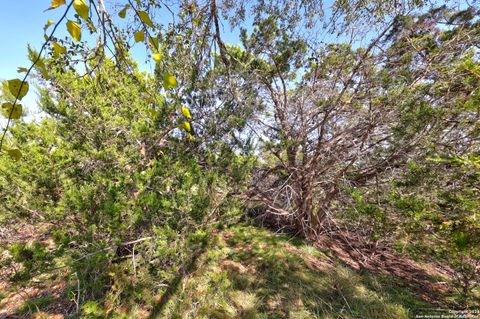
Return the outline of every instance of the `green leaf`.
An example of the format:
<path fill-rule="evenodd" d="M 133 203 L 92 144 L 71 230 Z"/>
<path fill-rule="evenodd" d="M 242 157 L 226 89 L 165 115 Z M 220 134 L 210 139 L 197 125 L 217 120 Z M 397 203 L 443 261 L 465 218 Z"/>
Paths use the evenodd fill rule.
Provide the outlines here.
<path fill-rule="evenodd" d="M 192 118 L 191 115 L 190 110 L 186 107 L 182 106 L 181 111 L 185 118 L 186 117 L 187 119 L 191 119 Z"/>
<path fill-rule="evenodd" d="M 52 42 L 52 46 L 54 51 L 54 55 L 57 57 L 62 54 L 66 54 L 66 49 L 65 47 L 61 45 L 56 42 Z"/>
<path fill-rule="evenodd" d="M 28 72 L 28 69 L 24 67 L 18 67 L 17 70 L 18 73 L 24 73 Z"/>
<path fill-rule="evenodd" d="M 81 29 L 79 24 L 71 20 L 68 20 L 67 24 L 66 22 L 67 29 L 70 34 L 75 41 L 80 41 L 81 39 Z"/>
<path fill-rule="evenodd" d="M 51 6 L 45 11 L 54 9 L 56 8 L 64 4 L 65 4 L 65 0 L 52 0 L 51 5 Z"/>
<path fill-rule="evenodd" d="M 175 76 L 167 72 L 165 72 L 164 75 L 164 87 L 167 91 L 170 88 L 176 88 L 177 86 L 177 81 Z"/>
<path fill-rule="evenodd" d="M 7 150 L 8 155 L 14 160 L 16 161 L 20 159 L 21 159 L 22 155 L 21 151 L 17 148 L 13 149 L 11 149 Z"/>
<path fill-rule="evenodd" d="M 139 11 L 138 14 L 139 18 L 147 25 L 150 27 L 153 27 L 153 24 L 149 16 L 148 15 L 145 11 Z"/>
<path fill-rule="evenodd" d="M 185 121 L 183 124 L 183 128 L 184 127 L 186 131 L 190 133 L 191 131 L 191 126 L 189 122 Z"/>
<path fill-rule="evenodd" d="M 46 31 L 53 23 L 54 25 L 54 21 L 50 19 L 49 19 L 45 25 L 44 24 L 43 30 Z"/>
<path fill-rule="evenodd" d="M 85 313 L 85 314 L 89 315 L 93 317 L 100 317 L 104 314 L 103 313 L 99 305 L 94 301 L 89 301 L 84 304 L 83 303 L 82 309 Z"/>
<path fill-rule="evenodd" d="M 144 31 L 143 30 L 141 31 L 135 32 L 134 35 L 135 42 L 140 42 L 144 41 L 145 37 L 144 35 Z"/>
<path fill-rule="evenodd" d="M 21 117 L 22 113 L 22 105 L 18 104 L 15 105 L 15 106 L 11 103 L 7 102 L 2 104 L 2 111 L 6 118 L 17 119 L 18 119 Z"/>
<path fill-rule="evenodd" d="M 128 3 L 118 14 L 119 17 L 123 19 L 124 18 L 125 18 L 127 10 L 130 6 Z"/>
<path fill-rule="evenodd" d="M 89 9 L 88 4 L 84 1 L 86 0 L 74 0 L 73 5 L 74 8 L 79 16 L 85 20 L 88 20 L 88 15 Z"/>
<path fill-rule="evenodd" d="M 40 70 L 42 74 L 45 78 L 47 80 L 51 79 L 50 78 L 50 76 L 44 63 L 42 58 L 40 58 L 36 61 L 36 65 Z"/>
<path fill-rule="evenodd" d="M 154 108 L 152 108 L 150 112 L 152 118 L 155 119 L 157 117 L 158 113 L 158 111 Z"/>
<path fill-rule="evenodd" d="M 453 234 L 453 240 L 456 246 L 459 250 L 464 251 L 467 247 L 469 243 L 469 238 L 467 234 L 461 231 L 458 231 Z"/>
<path fill-rule="evenodd" d="M 150 36 L 149 37 L 149 41 L 150 43 L 157 52 L 159 48 L 158 38 L 154 38 Z"/>
<path fill-rule="evenodd" d="M 161 54 L 157 52 L 158 53 L 155 53 L 153 54 L 153 58 L 156 63 L 159 63 L 161 61 L 162 57 L 162 55 Z"/>
<path fill-rule="evenodd" d="M 19 79 L 8 80 L 8 87 L 13 96 L 20 100 L 26 95 L 29 89 L 29 86 L 27 81 L 23 82 Z"/>

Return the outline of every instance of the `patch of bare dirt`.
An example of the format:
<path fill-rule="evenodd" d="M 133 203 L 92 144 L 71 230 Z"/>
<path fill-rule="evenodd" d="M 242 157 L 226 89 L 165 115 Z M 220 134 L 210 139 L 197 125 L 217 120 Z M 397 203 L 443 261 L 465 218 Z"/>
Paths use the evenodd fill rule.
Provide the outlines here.
<path fill-rule="evenodd" d="M 309 268 L 322 272 L 324 272 L 332 269 L 333 267 L 333 263 L 332 261 L 327 259 L 323 260 L 322 260 L 304 252 L 300 250 L 296 247 L 291 245 L 287 245 L 286 250 L 290 252 L 291 253 L 296 254 L 302 257 L 306 263 Z"/>
<path fill-rule="evenodd" d="M 5 246 L 15 243 L 31 243 L 35 241 L 43 242 L 47 242 L 50 244 L 51 240 L 48 234 L 48 227 L 51 225 L 47 223 L 40 224 L 33 225 L 29 224 L 20 224 L 12 225 L 8 227 L 0 227 L 0 245 Z"/>
<path fill-rule="evenodd" d="M 411 288 L 424 300 L 432 304 L 439 304 L 443 298 L 451 289 L 447 283 L 432 280 L 432 276 L 447 277 L 451 277 L 451 271 L 439 265 L 427 264 L 421 264 L 416 262 L 407 256 L 396 253 L 390 248 L 385 246 L 376 246 L 369 244 L 367 240 L 363 238 L 354 238 L 346 233 L 337 232 L 327 235 L 322 235 L 315 243 L 317 247 L 331 251 L 338 258 L 346 264 L 357 270 L 365 269 L 372 272 L 381 273 L 388 275 L 392 275 L 401 279 Z"/>
<path fill-rule="evenodd" d="M 74 306 L 72 302 L 64 298 L 64 293 L 66 286 L 65 282 L 58 280 L 58 281 L 48 284 L 39 285 L 35 287 L 27 287 L 18 291 L 11 293 L 1 300 L 0 305 L 0 318 L 36 318 L 42 314 L 47 318 L 63 318 L 64 314 L 71 312 Z M 17 314 L 26 301 L 31 301 L 40 297 L 48 297 L 52 299 L 47 306 L 40 311 L 33 313 Z"/>
<path fill-rule="evenodd" d="M 228 271 L 232 271 L 238 273 L 243 274 L 248 272 L 248 270 L 245 266 L 240 263 L 236 262 L 232 260 L 223 260 L 220 265 L 220 268 L 223 270 Z"/>
<path fill-rule="evenodd" d="M 60 279 L 50 283 L 39 283 L 33 280 L 29 286 L 21 289 L 16 289 L 12 288 L 9 279 L 12 273 L 13 269 L 20 265 L 10 265 L 10 267 L 2 267 L 0 270 L 0 290 L 5 295 L 0 301 L 0 319 L 7 318 L 54 318 L 52 319 L 64 318 L 64 314 L 70 313 L 74 307 L 73 303 L 65 298 L 64 293 L 67 283 Z M 12 244 L 17 243 L 21 243 L 30 244 L 34 242 L 39 242 L 44 246 L 52 249 L 55 245 L 48 232 L 49 224 L 43 223 L 44 224 L 31 225 L 27 224 L 13 225 L 10 227 L 0 227 L 0 247 L 7 247 Z M 47 297 L 51 299 L 46 307 L 34 313 L 29 313 L 19 314 L 18 312 L 25 303 L 41 297 Z M 0 251 L 0 264 L 10 257 L 8 250 Z"/>

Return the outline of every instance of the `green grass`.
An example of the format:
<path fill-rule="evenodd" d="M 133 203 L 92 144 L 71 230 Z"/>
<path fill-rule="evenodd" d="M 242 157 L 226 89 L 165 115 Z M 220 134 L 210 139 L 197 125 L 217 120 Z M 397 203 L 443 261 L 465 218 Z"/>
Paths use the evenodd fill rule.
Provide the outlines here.
<path fill-rule="evenodd" d="M 42 309 L 49 305 L 53 300 L 53 297 L 49 295 L 43 295 L 45 296 L 41 296 L 26 300 L 20 308 L 19 307 L 18 313 L 21 314 L 29 314 L 36 313 L 37 311 Z"/>
<path fill-rule="evenodd" d="M 372 319 L 409 318 L 412 314 L 412 309 L 429 306 L 392 277 L 353 270 L 337 262 L 331 263 L 324 253 L 298 240 L 290 241 L 286 236 L 278 236 L 266 230 L 248 226 L 236 226 L 218 234 L 208 248 L 197 261 L 195 269 L 182 278 L 169 298 L 150 315 L 154 318 L 320 318 L 368 318 Z"/>

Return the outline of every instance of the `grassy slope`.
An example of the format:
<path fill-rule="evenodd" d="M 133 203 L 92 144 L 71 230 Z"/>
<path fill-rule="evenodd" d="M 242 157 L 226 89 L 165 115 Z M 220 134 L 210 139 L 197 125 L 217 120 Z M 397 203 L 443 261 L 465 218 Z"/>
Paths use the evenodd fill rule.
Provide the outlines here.
<path fill-rule="evenodd" d="M 416 308 L 431 307 L 423 301 L 398 278 L 365 271 L 357 271 L 344 264 L 328 252 L 323 252 L 298 239 L 293 239 L 283 235 L 277 235 L 268 230 L 251 226 L 238 225 L 231 228 L 216 232 L 209 238 L 208 243 L 204 249 L 184 273 L 177 274 L 176 280 L 164 286 L 159 286 L 157 290 L 138 291 L 144 301 L 151 300 L 140 304 L 133 302 L 128 306 L 115 309 L 116 318 L 281 318 L 320 318 L 365 319 L 412 318 Z M 55 298 L 47 291 L 43 295 L 21 302 L 15 302 L 18 315 L 11 318 L 75 318 L 74 307 L 70 301 Z M 0 310 L 6 301 L 0 299 Z M 52 287 L 61 294 L 63 289 Z M 72 315 L 63 316 L 67 312 Z"/>
<path fill-rule="evenodd" d="M 370 273 L 359 273 L 338 262 L 316 249 L 298 240 L 291 241 L 286 237 L 273 234 L 269 231 L 249 226 L 238 226 L 215 234 L 216 238 L 196 262 L 192 271 L 179 279 L 178 283 L 151 313 L 151 317 L 166 318 L 364 318 L 411 318 L 413 309 L 428 306 L 394 278 Z"/>

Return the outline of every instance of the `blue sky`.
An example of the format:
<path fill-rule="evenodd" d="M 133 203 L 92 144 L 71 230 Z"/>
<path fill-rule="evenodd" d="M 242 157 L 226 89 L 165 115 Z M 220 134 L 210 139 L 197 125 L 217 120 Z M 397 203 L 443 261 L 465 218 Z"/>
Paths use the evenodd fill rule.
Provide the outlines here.
<path fill-rule="evenodd" d="M 29 61 L 27 57 L 27 44 L 29 43 L 38 49 L 43 41 L 43 27 L 48 19 L 57 20 L 62 13 L 53 11 L 42 12 L 51 5 L 49 0 L 1 0 L 2 4 L 0 12 L 0 37 L 2 40 L 2 45 L 0 51 L 0 80 L 4 80 L 16 78 L 23 78 L 21 74 L 17 73 L 17 67 L 29 67 Z M 35 106 L 36 94 L 32 91 L 22 100 L 22 105 L 26 108 L 28 113 L 35 113 L 36 108 Z M 4 118 L 1 121 L 3 127 Z"/>
<path fill-rule="evenodd" d="M 2 45 L 0 51 L 0 81 L 17 78 L 23 79 L 24 73 L 17 73 L 17 67 L 24 67 L 28 68 L 31 64 L 27 57 L 27 45 L 29 44 L 38 50 L 44 42 L 44 35 L 43 28 L 48 19 L 58 22 L 65 9 L 65 5 L 53 10 L 45 11 L 51 5 L 51 0 L 1 0 L 0 19 L 0 37 L 2 40 Z M 33 87 L 31 87 L 30 91 L 27 95 L 21 102 L 29 115 L 23 119 L 30 121 L 37 116 L 38 110 L 36 106 L 36 100 L 37 96 Z M 139 69 L 147 71 L 152 71 L 154 66 L 153 61 L 144 64 L 146 53 L 146 47 L 142 44 L 136 44 L 132 51 L 132 55 L 139 64 Z M 122 24 L 124 20 L 117 17 L 117 13 L 127 1 L 117 0 L 119 1 L 106 1 L 106 9 L 112 16 L 115 22 Z M 65 25 L 66 19 L 57 29 L 55 36 L 62 38 L 68 35 Z M 161 16 L 155 16 L 156 21 L 171 21 L 171 15 L 167 12 L 160 12 Z M 230 42 L 235 41 L 235 36 L 230 32 L 230 28 L 225 25 L 226 40 Z M 83 32 L 82 36 L 82 40 L 96 40 L 88 37 L 87 32 Z M 72 18 L 75 12 L 72 7 L 67 17 Z M 4 125 L 4 119 L 0 119 L 0 127 Z M 128 12 L 126 22 L 131 16 L 132 12 Z M 46 32 L 49 34 L 53 26 Z M 112 7 L 114 2 L 117 7 Z"/>
<path fill-rule="evenodd" d="M 2 40 L 2 46 L 0 50 L 0 79 L 7 79 L 20 76 L 16 71 L 18 66 L 29 67 L 29 62 L 27 58 L 27 44 L 31 44 L 38 49 L 43 43 L 43 27 L 49 18 L 57 22 L 63 12 L 62 7 L 57 10 L 43 11 L 50 6 L 51 0 L 1 0 L 2 3 L 0 13 L 0 37 Z M 59 28 L 60 34 L 64 31 Z"/>
<path fill-rule="evenodd" d="M 65 6 L 49 11 L 43 11 L 50 6 L 51 0 L 1 0 L 0 19 L 0 37 L 2 40 L 2 45 L 0 51 L 0 80 L 19 77 L 16 71 L 18 66 L 29 67 L 29 62 L 26 56 L 26 47 L 28 43 L 38 49 L 43 42 L 43 27 L 48 19 L 55 21 L 59 19 L 64 10 Z M 116 12 L 128 1 L 117 0 L 115 1 L 105 1 L 107 4 L 107 9 L 116 19 Z M 139 63 L 143 62 L 145 49 L 137 46 L 134 50 L 133 55 Z M 229 42 L 235 41 L 235 36 L 230 31 L 229 26 L 225 25 L 224 32 L 225 39 Z M 58 27 L 57 35 L 66 36 L 65 26 Z M 117 8 L 108 7 L 111 2 L 120 3 Z M 151 67 L 146 65 L 140 67 L 147 70 Z M 326 0 L 327 8 L 331 0 Z M 73 8 L 69 14 L 70 16 L 74 14 Z M 168 21 L 171 17 L 166 17 Z"/>
<path fill-rule="evenodd" d="M 44 35 L 43 28 L 48 19 L 58 22 L 67 7 L 63 6 L 53 10 L 45 11 L 51 5 L 51 0 L 0 0 L 2 3 L 0 11 L 0 37 L 2 40 L 2 45 L 0 51 L 0 80 L 5 80 L 17 78 L 23 79 L 24 73 L 17 73 L 17 67 L 24 67 L 28 68 L 31 64 L 27 57 L 27 45 L 29 44 L 38 50 L 44 42 Z M 38 112 L 36 105 L 36 100 L 37 96 L 33 87 L 31 87 L 30 91 L 27 95 L 21 102 L 29 115 L 24 120 L 31 120 Z M 143 70 L 152 70 L 154 64 L 142 64 L 145 59 L 146 50 L 144 45 L 137 44 L 132 53 L 134 57 L 139 63 L 139 67 Z M 57 30 L 54 36 L 61 37 L 69 36 L 66 30 L 65 24 L 66 20 L 64 20 Z M 116 14 L 123 5 L 121 0 L 116 2 L 121 4 L 115 8 L 108 5 L 107 1 L 107 10 L 117 19 Z M 72 7 L 67 17 L 72 18 L 75 12 Z M 87 32 L 83 32 L 81 40 L 88 39 Z M 0 118 L 0 126 L 4 125 L 4 120 Z M 53 25 L 46 33 L 50 34 Z"/>
<path fill-rule="evenodd" d="M 65 9 L 65 5 L 54 10 L 43 11 L 50 6 L 51 0 L 0 0 L 2 2 L 0 12 L 0 37 L 2 40 L 2 46 L 0 50 L 0 80 L 8 79 L 18 77 L 17 68 L 21 66 L 26 67 L 30 64 L 26 56 L 27 50 L 27 43 L 38 49 L 43 43 L 43 27 L 48 19 L 58 22 Z M 133 53 L 139 62 L 143 62 L 145 49 L 138 44 Z M 116 13 L 124 5 L 120 4 L 117 8 L 108 7 L 109 0 L 107 3 L 107 9 L 117 21 Z M 65 26 L 59 26 L 55 36 L 66 36 Z M 73 16 L 74 10 L 70 9 L 69 16 Z M 115 1 L 121 4 L 122 1 Z M 148 66 L 141 67 L 148 69 Z M 86 32 L 82 36 L 84 37 Z"/>
<path fill-rule="evenodd" d="M 50 5 L 51 0 L 1 0 L 0 15 L 0 37 L 2 40 L 2 45 L 0 51 L 0 80 L 18 78 L 22 78 L 23 74 L 17 73 L 17 67 L 29 67 L 31 63 L 26 56 L 28 43 L 38 50 L 44 41 L 43 32 L 43 27 L 48 19 L 58 22 L 65 9 L 65 5 L 53 10 L 45 11 Z M 144 64 L 146 52 L 144 44 L 137 44 L 132 51 L 133 58 L 138 62 L 141 70 L 150 71 L 153 69 L 153 61 Z M 128 0 L 120 0 L 110 1 L 106 1 L 107 10 L 113 17 L 116 23 L 122 21 L 116 14 Z M 22 101 L 23 107 L 30 111 L 32 117 L 37 109 L 35 106 L 36 95 L 33 88 Z M 232 32 L 226 22 L 223 27 L 223 37 L 226 42 L 233 43 L 238 42 L 238 31 Z M 171 21 L 171 15 L 165 10 L 160 16 L 156 16 L 154 20 L 161 21 Z M 57 30 L 55 36 L 60 37 L 69 36 L 64 25 L 65 21 Z M 88 39 L 87 32 L 83 32 L 81 40 Z M 327 0 L 324 2 L 327 8 L 332 2 L 332 0 Z M 73 7 L 67 17 L 71 18 L 74 14 Z M 342 37 L 336 38 L 325 39 L 339 41 Z M 131 12 L 128 12 L 126 21 L 131 16 Z M 112 3 L 116 3 L 116 8 L 112 7 Z M 4 123 L 0 118 L 0 124 Z"/>
<path fill-rule="evenodd" d="M 65 9 L 65 5 L 54 10 L 44 11 L 50 6 L 51 0 L 1 0 L 2 4 L 0 12 L 0 37 L 2 40 L 2 47 L 0 51 L 0 79 L 7 79 L 19 76 L 16 70 L 19 66 L 28 67 L 30 63 L 26 56 L 27 50 L 27 44 L 31 44 L 34 48 L 39 49 L 44 42 L 43 31 L 43 27 L 49 18 L 55 22 L 59 20 Z M 65 28 L 64 21 L 54 34 L 58 37 L 62 37 L 67 35 Z M 74 14 L 73 7 L 67 17 L 71 18 Z M 86 32 L 82 33 L 82 40 L 85 38 Z M 52 27 L 46 32 L 49 34 Z M 107 7 L 107 10 L 112 9 Z"/>

